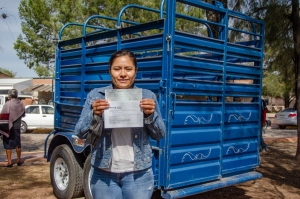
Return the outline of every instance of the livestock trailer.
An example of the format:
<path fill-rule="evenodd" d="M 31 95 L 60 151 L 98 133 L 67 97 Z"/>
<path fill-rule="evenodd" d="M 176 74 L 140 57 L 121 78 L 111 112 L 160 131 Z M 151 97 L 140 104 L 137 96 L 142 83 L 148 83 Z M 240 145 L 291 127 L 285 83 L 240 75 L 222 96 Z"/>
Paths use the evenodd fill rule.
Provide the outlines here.
<path fill-rule="evenodd" d="M 222 4 L 216 0 L 211 4 L 196 0 L 162 0 L 159 10 L 133 4 L 126 5 L 120 12 L 117 18 L 99 15 L 90 16 L 83 24 L 69 23 L 62 27 L 56 47 L 56 68 L 54 84 L 55 129 L 45 140 L 45 156 L 50 163 L 51 180 L 55 195 L 59 198 L 69 198 L 81 196 L 84 190 L 86 198 L 91 198 L 89 187 L 90 152 L 92 148 L 74 134 L 74 127 L 79 117 L 87 95 L 90 90 L 109 85 L 110 81 L 108 59 L 116 50 L 129 49 L 138 57 L 138 72 L 135 85 L 152 91 L 156 94 L 167 131 L 165 137 L 159 141 L 151 141 L 153 152 L 153 169 L 156 189 L 160 190 L 163 198 L 180 198 L 260 178 L 263 176 L 254 169 L 260 165 L 259 151 L 260 145 L 262 71 L 264 43 L 264 23 L 249 17 L 244 14 L 223 8 Z M 137 13 L 150 13 L 158 18 L 145 22 L 131 21 L 129 17 L 133 10 Z M 82 35 L 76 38 L 64 39 L 64 33 L 67 28 L 75 30 L 75 27 L 81 27 Z M 236 97 L 244 99 L 241 101 L 233 101 Z M 54 134 L 50 144 L 47 139 Z M 114 24 L 111 28 L 108 24 Z"/>

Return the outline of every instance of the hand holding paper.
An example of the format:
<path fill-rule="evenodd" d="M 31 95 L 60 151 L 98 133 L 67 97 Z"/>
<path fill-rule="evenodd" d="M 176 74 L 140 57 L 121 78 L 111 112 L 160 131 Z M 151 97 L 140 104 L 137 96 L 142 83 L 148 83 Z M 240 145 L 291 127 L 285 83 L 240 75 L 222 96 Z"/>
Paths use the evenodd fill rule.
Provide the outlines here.
<path fill-rule="evenodd" d="M 143 112 L 141 107 L 142 93 L 142 89 L 109 89 L 105 91 L 105 95 L 106 99 L 109 103 L 109 108 L 104 110 L 104 124 L 105 128 L 115 128 L 138 127 L 143 127 Z M 147 112 L 151 112 L 151 102 L 148 100 L 142 103 L 144 108 L 147 109 Z"/>
<path fill-rule="evenodd" d="M 154 112 L 155 108 L 155 103 L 153 99 L 148 98 L 146 99 L 142 99 L 140 102 L 140 106 L 143 110 L 143 111 L 146 116 L 150 115 Z"/>
<path fill-rule="evenodd" d="M 109 104 L 107 100 L 101 99 L 97 99 L 99 100 L 95 100 L 92 104 L 93 113 L 97 115 L 101 116 L 104 111 L 105 108 L 106 110 L 109 106 Z"/>

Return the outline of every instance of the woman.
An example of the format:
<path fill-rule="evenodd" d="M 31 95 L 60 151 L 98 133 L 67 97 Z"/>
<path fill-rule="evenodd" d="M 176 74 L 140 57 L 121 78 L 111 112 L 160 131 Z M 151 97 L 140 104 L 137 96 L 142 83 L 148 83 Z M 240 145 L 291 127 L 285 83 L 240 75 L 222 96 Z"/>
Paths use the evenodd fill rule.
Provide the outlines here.
<path fill-rule="evenodd" d="M 11 157 L 12 151 L 12 149 L 16 149 L 17 157 L 17 166 L 21 166 L 22 162 L 21 161 L 21 141 L 20 137 L 21 117 L 25 117 L 25 109 L 23 103 L 16 97 L 18 97 L 18 93 L 16 89 L 12 89 L 8 91 L 8 97 L 9 101 L 7 101 L 4 105 L 1 113 L 9 113 L 9 126 L 10 132 L 9 137 L 3 136 L 3 143 L 5 150 L 6 148 L 6 152 L 8 163 L 9 164 L 2 166 L 5 167 L 12 167 L 13 165 Z"/>
<path fill-rule="evenodd" d="M 140 106 L 144 114 L 144 127 L 136 128 L 125 128 L 103 129 L 100 140 L 95 145 L 92 150 L 91 187 L 91 191 L 94 199 L 110 199 L 114 198 L 119 199 L 146 199 L 152 196 L 154 182 L 152 168 L 152 152 L 150 142 L 150 135 L 153 139 L 158 140 L 164 136 L 165 132 L 165 126 L 161 116 L 156 97 L 154 93 L 146 89 L 142 89 L 142 99 L 140 102 Z M 127 50 L 120 50 L 113 54 L 109 61 L 109 71 L 112 81 L 112 85 L 105 87 L 92 90 L 88 95 L 80 117 L 76 125 L 75 130 L 77 134 L 87 131 L 93 119 L 94 114 L 101 116 L 105 109 L 109 108 L 109 104 L 104 95 L 106 89 L 137 89 L 134 83 L 137 71 L 137 63 L 135 55 L 131 52 Z"/>

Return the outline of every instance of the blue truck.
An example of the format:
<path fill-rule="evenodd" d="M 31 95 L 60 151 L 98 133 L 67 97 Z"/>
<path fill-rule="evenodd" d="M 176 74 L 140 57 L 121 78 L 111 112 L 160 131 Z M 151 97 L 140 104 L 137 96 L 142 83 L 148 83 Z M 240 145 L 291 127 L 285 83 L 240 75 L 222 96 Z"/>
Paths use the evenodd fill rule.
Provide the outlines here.
<path fill-rule="evenodd" d="M 138 59 L 138 72 L 135 83 L 139 87 L 152 90 L 157 96 L 160 108 L 167 130 L 165 137 L 159 141 L 151 141 L 153 152 L 153 169 L 156 189 L 161 191 L 161 197 L 170 199 L 184 197 L 260 178 L 263 176 L 254 169 L 260 165 L 260 148 L 262 71 L 264 51 L 264 23 L 249 17 L 244 14 L 223 8 L 222 4 L 216 0 L 211 4 L 196 0 L 162 0 L 160 10 L 133 4 L 126 5 L 120 12 L 118 18 L 96 15 L 89 17 L 83 24 L 69 23 L 62 28 L 59 34 L 59 41 L 56 46 L 56 70 L 54 82 L 53 100 L 55 107 L 55 129 L 50 133 L 45 142 L 45 156 L 50 163 L 50 172 L 53 191 L 57 198 L 74 198 L 85 194 L 85 198 L 92 198 L 89 187 L 90 169 L 90 155 L 91 147 L 74 134 L 74 127 L 79 117 L 88 92 L 93 89 L 111 84 L 108 72 L 108 60 L 111 54 L 120 49 L 128 49 L 134 52 Z M 127 9 L 138 9 L 157 14 L 157 20 L 142 23 L 122 19 Z M 185 9 L 195 8 L 207 12 L 214 13 L 218 20 L 209 20 L 205 17 L 198 17 L 179 12 L 176 8 L 180 4 Z M 82 27 L 82 36 L 64 40 L 64 29 L 73 27 Z M 109 20 L 115 23 L 114 29 L 101 25 L 101 20 Z M 181 28 L 180 23 L 194 24 L 193 30 Z M 97 25 L 90 22 L 97 19 Z M 236 98 L 244 99 L 235 102 Z"/>

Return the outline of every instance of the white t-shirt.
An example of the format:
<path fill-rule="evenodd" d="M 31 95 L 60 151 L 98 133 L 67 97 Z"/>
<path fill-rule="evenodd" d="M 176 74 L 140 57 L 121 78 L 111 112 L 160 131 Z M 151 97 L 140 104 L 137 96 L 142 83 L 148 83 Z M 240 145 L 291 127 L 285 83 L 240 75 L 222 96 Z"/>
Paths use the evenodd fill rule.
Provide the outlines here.
<path fill-rule="evenodd" d="M 131 128 L 116 128 L 112 130 L 111 138 L 112 144 L 112 158 L 110 166 L 110 169 L 104 169 L 111 172 L 118 173 L 129 172 L 134 171 L 134 156 L 133 147 L 132 136 L 132 132 Z"/>

